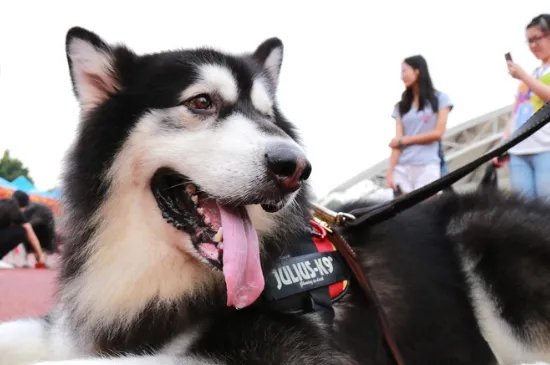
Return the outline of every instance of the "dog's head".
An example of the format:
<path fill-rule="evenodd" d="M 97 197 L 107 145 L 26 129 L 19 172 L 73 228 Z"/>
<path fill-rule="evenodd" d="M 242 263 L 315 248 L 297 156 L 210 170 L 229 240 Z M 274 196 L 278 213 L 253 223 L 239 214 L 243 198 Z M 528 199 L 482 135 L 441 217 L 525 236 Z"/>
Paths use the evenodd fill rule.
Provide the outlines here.
<path fill-rule="evenodd" d="M 124 46 L 108 44 L 96 35 L 81 28 L 73 28 L 67 34 L 66 49 L 74 91 L 81 107 L 81 123 L 76 141 L 69 155 L 65 176 L 66 211 L 73 236 L 65 266 L 65 275 L 75 277 L 78 270 L 94 270 L 94 280 L 118 281 L 109 275 L 128 276 L 128 280 L 146 280 L 140 291 L 151 285 L 153 294 L 165 298 L 178 296 L 188 288 L 184 282 L 200 283 L 207 276 L 222 278 L 217 269 L 223 271 L 227 292 L 227 304 L 243 308 L 253 302 L 261 292 L 264 285 L 260 260 L 261 252 L 269 252 L 269 248 L 261 248 L 264 236 L 292 229 L 292 218 L 303 224 L 306 214 L 296 200 L 305 198 L 305 181 L 310 175 L 311 167 L 292 127 L 278 108 L 275 95 L 283 56 L 283 44 L 275 37 L 262 43 L 253 53 L 235 56 L 206 48 L 138 55 Z M 86 262 L 78 261 L 82 256 L 83 240 L 92 257 Z M 125 269 L 108 269 L 116 265 L 126 265 Z M 105 269 L 103 274 L 98 274 L 98 265 Z"/>

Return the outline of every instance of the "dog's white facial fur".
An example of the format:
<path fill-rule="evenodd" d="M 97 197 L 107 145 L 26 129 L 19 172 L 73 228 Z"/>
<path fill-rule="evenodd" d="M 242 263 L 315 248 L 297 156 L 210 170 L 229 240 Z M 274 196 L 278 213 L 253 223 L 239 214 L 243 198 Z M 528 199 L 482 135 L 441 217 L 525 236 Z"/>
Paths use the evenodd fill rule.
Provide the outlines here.
<path fill-rule="evenodd" d="M 300 148 L 291 138 L 282 134 L 270 134 L 258 127 L 257 123 L 242 113 L 233 113 L 222 120 L 216 115 L 198 116 L 182 105 L 166 109 L 150 110 L 134 126 L 105 177 L 109 187 L 107 197 L 93 219 L 97 226 L 90 248 L 89 257 L 81 275 L 66 287 L 67 298 L 74 298 L 73 309 L 89 324 L 125 328 L 154 297 L 159 305 L 164 305 L 185 295 L 197 295 L 213 280 L 221 280 L 221 274 L 215 272 L 195 258 L 196 253 L 187 234 L 177 230 L 163 219 L 150 188 L 150 179 L 159 168 L 169 167 L 187 176 L 208 193 L 237 204 L 251 192 L 256 191 L 266 173 L 265 158 L 266 149 L 273 144 L 285 143 Z M 75 86 L 84 112 L 101 102 L 117 87 L 110 56 L 105 51 L 77 42 L 70 49 Z M 181 92 L 181 99 L 185 100 L 202 93 L 214 93 L 222 97 L 225 104 L 237 102 L 240 92 L 237 81 L 229 69 L 223 66 L 207 64 L 201 66 L 198 80 Z M 273 101 L 264 75 L 254 80 L 250 95 L 253 106 L 267 118 L 273 115 Z M 247 206 L 253 224 L 260 235 L 273 227 L 275 215 L 267 213 L 258 206 Z M 272 61 L 268 56 L 269 76 L 273 78 L 272 62 L 281 62 L 275 55 Z M 98 87 L 95 81 L 99 78 L 106 87 Z"/>
<path fill-rule="evenodd" d="M 199 66 L 199 81 L 184 90 L 182 94 L 182 101 L 203 93 L 218 93 L 227 102 L 232 104 L 236 103 L 239 93 L 237 83 L 230 70 L 219 65 L 209 64 Z"/>

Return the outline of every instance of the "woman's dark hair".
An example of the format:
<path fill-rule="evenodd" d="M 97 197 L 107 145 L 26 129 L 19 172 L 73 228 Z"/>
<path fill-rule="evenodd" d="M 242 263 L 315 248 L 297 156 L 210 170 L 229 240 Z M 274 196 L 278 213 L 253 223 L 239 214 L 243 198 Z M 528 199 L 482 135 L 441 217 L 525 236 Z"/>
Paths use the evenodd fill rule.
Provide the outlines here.
<path fill-rule="evenodd" d="M 532 19 L 526 27 L 526 29 L 532 28 L 534 27 L 538 27 L 546 34 L 550 34 L 550 14 L 540 14 Z"/>
<path fill-rule="evenodd" d="M 423 56 L 419 55 L 415 55 L 404 59 L 404 62 L 415 70 L 419 70 L 418 80 L 417 80 L 419 92 L 419 110 L 423 110 L 427 105 L 429 103 L 433 111 L 437 112 L 438 108 L 438 100 L 436 96 L 436 91 L 433 85 L 429 72 L 427 63 Z M 411 108 L 414 97 L 412 87 L 407 87 L 405 91 L 403 92 L 401 100 L 398 104 L 398 109 L 401 116 L 407 113 Z"/>

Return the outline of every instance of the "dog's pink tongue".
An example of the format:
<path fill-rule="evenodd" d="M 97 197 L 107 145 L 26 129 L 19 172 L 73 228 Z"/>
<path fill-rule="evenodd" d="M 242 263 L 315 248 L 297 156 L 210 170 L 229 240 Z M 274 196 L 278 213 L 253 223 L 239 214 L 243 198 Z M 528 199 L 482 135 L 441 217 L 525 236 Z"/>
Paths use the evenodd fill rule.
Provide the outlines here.
<path fill-rule="evenodd" d="M 221 225 L 223 228 L 223 271 L 225 278 L 227 289 L 227 305 L 242 308 L 249 306 L 261 295 L 265 284 L 260 261 L 259 242 L 256 232 L 244 207 L 233 208 L 219 205 L 219 209 L 221 218 Z"/>

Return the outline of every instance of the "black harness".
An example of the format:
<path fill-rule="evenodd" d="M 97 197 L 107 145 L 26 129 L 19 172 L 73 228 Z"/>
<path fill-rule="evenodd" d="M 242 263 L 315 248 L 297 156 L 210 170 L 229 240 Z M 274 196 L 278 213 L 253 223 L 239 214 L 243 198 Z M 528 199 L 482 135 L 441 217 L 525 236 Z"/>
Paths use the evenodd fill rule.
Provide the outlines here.
<path fill-rule="evenodd" d="M 344 296 L 348 290 L 351 277 L 351 273 L 345 259 L 330 240 L 324 227 L 312 220 L 310 227 L 310 232 L 303 235 L 285 252 L 265 279 L 265 288 L 262 297 L 267 301 L 270 308 L 287 313 L 301 314 L 315 312 L 319 312 L 326 321 L 331 323 L 334 316 L 333 304 Z"/>

